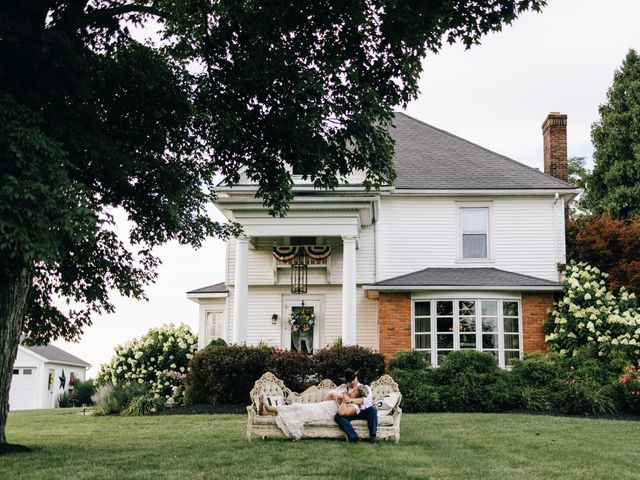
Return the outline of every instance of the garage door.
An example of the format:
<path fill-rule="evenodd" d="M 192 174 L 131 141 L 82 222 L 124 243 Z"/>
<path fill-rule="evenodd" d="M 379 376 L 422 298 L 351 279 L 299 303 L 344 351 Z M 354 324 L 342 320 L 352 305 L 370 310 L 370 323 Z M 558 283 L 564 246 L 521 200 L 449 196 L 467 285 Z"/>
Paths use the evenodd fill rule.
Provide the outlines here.
<path fill-rule="evenodd" d="M 9 398 L 10 409 L 13 411 L 18 410 L 34 409 L 37 408 L 36 403 L 36 368 L 14 368 L 13 372 Z"/>

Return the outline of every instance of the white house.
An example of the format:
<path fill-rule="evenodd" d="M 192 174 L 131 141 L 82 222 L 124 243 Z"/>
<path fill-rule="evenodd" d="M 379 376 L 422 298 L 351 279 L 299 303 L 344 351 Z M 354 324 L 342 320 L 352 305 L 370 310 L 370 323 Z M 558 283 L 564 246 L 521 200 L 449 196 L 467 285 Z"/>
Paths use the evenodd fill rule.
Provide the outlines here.
<path fill-rule="evenodd" d="M 565 207 L 579 191 L 567 183 L 566 115 L 551 113 L 543 123 L 544 173 L 398 112 L 391 133 L 396 142 L 394 161 L 398 179 L 377 191 L 366 192 L 356 175 L 333 192 L 319 192 L 296 176 L 295 196 L 286 219 L 270 217 L 255 196 L 256 188 L 246 178 L 237 185 L 219 187 L 217 207 L 228 218 L 242 224 L 245 236 L 227 242 L 225 282 L 187 292 L 187 297 L 199 304 L 200 348 L 216 337 L 233 343 L 266 344 L 288 348 L 316 349 L 341 338 L 343 343 L 369 346 L 389 356 L 402 349 L 419 349 L 434 367 L 450 351 L 469 348 L 492 352 L 502 366 L 507 366 L 524 352 L 545 349 L 542 325 L 560 289 L 558 266 L 565 263 Z M 300 313 L 313 314 L 314 323 L 294 333 L 289 318 L 301 319 Z M 302 294 L 297 277 L 306 273 L 306 291 Z"/>
<path fill-rule="evenodd" d="M 53 408 L 58 407 L 58 399 L 60 395 L 69 390 L 74 378 L 85 381 L 87 369 L 92 365 L 52 345 L 26 347 L 20 344 L 13 368 L 13 372 L 9 395 L 9 406 L 12 411 L 19 410 Z"/>

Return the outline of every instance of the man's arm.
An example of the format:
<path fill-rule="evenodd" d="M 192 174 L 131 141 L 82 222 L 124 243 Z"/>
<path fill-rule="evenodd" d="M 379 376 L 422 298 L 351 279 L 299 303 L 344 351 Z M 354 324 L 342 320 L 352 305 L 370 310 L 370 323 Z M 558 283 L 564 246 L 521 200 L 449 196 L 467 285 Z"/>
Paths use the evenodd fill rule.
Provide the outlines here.
<path fill-rule="evenodd" d="M 341 397 L 342 397 L 346 390 L 347 389 L 342 387 L 345 385 L 341 385 L 331 390 L 325 395 L 324 400 L 336 400 Z"/>

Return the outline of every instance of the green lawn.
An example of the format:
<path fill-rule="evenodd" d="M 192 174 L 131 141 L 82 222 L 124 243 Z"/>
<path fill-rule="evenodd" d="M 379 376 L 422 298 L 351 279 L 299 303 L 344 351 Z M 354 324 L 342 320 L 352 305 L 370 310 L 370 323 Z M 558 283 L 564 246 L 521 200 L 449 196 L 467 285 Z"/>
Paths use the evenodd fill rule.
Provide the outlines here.
<path fill-rule="evenodd" d="M 246 417 L 239 415 L 195 415 L 128 418 L 83 416 L 70 409 L 10 413 L 7 434 L 9 441 L 30 446 L 34 452 L 0 456 L 0 479 L 167 479 L 175 480 L 232 478 L 247 479 L 330 478 L 377 479 L 563 479 L 639 479 L 640 471 L 638 447 L 640 443 L 640 422 L 507 414 L 404 414 L 401 443 L 385 442 L 377 446 L 366 444 L 351 445 L 339 440 L 255 440 L 249 443 L 245 438 Z"/>

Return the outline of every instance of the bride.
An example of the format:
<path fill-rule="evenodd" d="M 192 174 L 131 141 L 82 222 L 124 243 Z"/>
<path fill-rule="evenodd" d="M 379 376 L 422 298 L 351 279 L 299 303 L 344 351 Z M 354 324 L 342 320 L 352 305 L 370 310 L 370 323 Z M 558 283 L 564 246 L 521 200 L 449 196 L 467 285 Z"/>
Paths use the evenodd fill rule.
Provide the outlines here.
<path fill-rule="evenodd" d="M 347 416 L 356 415 L 359 410 L 353 400 L 357 398 L 362 398 L 367 396 L 368 392 L 363 386 L 359 386 L 350 394 L 335 394 L 331 395 L 331 399 L 316 403 L 296 403 L 289 405 L 274 406 L 268 405 L 267 400 L 265 395 L 260 396 L 261 413 L 276 415 L 276 423 L 285 435 L 299 440 L 302 436 L 304 432 L 304 424 L 307 423 L 325 421 L 333 421 L 336 414 Z"/>

